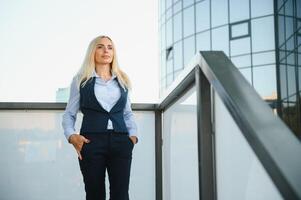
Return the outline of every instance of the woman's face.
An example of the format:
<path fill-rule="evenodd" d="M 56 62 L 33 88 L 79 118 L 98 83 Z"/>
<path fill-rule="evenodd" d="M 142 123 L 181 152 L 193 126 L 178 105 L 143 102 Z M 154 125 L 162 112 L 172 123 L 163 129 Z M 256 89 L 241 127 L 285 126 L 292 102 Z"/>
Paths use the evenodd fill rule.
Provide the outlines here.
<path fill-rule="evenodd" d="M 95 63 L 98 64 L 110 64 L 112 62 L 113 58 L 114 55 L 112 42 L 107 38 L 101 38 L 97 45 L 96 44 L 95 59 Z"/>

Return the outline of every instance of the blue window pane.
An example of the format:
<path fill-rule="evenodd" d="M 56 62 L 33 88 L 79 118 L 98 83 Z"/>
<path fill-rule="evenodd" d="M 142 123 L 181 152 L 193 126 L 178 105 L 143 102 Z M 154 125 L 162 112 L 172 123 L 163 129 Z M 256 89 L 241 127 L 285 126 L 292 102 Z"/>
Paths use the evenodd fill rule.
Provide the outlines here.
<path fill-rule="evenodd" d="M 160 66 L 161 70 L 161 78 L 162 78 L 166 76 L 166 56 L 165 52 L 167 51 L 164 51 L 166 50 L 162 51 L 161 56 L 161 68 Z"/>
<path fill-rule="evenodd" d="M 297 0 L 296 3 L 297 13 L 297 17 L 300 18 L 301 18 L 301 1 L 299 0 Z"/>
<path fill-rule="evenodd" d="M 189 6 L 194 3 L 194 0 L 183 0 L 183 8 L 187 7 L 188 6 Z"/>
<path fill-rule="evenodd" d="M 167 87 L 170 86 L 173 81 L 173 74 L 169 74 L 171 75 L 167 75 L 166 83 Z"/>
<path fill-rule="evenodd" d="M 285 25 L 284 20 L 285 22 L 285 18 L 284 16 L 280 16 L 279 14 L 278 21 L 278 34 L 279 42 L 279 46 L 283 46 L 281 45 L 284 44 L 285 40 Z"/>
<path fill-rule="evenodd" d="M 242 68 L 244 69 L 239 69 L 239 70 L 241 73 L 246 79 L 250 84 L 251 86 L 252 84 L 252 77 L 251 73 L 252 75 L 251 68 Z"/>
<path fill-rule="evenodd" d="M 174 17 L 174 32 L 173 30 L 174 38 L 174 42 L 178 41 L 178 40 L 182 39 L 182 14 L 181 12 L 177 14 Z"/>
<path fill-rule="evenodd" d="M 249 36 L 249 21 L 245 21 L 245 22 L 235 24 L 231 24 L 231 35 L 231 39 L 234 39 L 240 37 Z"/>
<path fill-rule="evenodd" d="M 269 15 L 274 13 L 273 8 L 273 1 L 275 0 L 252 0 L 251 3 L 251 14 L 252 18 L 267 15 Z"/>
<path fill-rule="evenodd" d="M 165 11 L 165 0 L 160 0 L 160 12 L 162 15 Z"/>
<path fill-rule="evenodd" d="M 295 65 L 295 54 L 294 53 L 290 53 L 287 57 L 287 64 L 291 65 Z"/>
<path fill-rule="evenodd" d="M 182 9 L 182 1 L 180 1 L 175 4 L 174 5 L 173 13 L 176 13 Z"/>
<path fill-rule="evenodd" d="M 183 68 L 183 52 L 182 41 L 179 42 L 174 44 L 174 69 L 175 71 Z"/>
<path fill-rule="evenodd" d="M 161 39 L 160 37 L 161 41 L 161 50 L 166 49 L 166 45 L 165 30 L 165 26 L 163 26 L 165 25 L 161 26 Z"/>
<path fill-rule="evenodd" d="M 295 47 L 294 44 L 294 37 L 291 37 L 286 43 L 286 50 L 289 51 L 293 51 Z"/>
<path fill-rule="evenodd" d="M 278 9 L 280 9 L 284 3 L 285 0 L 278 0 L 277 5 L 278 3 Z"/>
<path fill-rule="evenodd" d="M 270 66 L 256 67 L 253 68 L 253 84 L 255 89 L 263 99 L 270 98 L 271 96 L 275 96 L 277 90 L 276 89 L 276 75 L 275 66 L 273 65 Z"/>
<path fill-rule="evenodd" d="M 214 27 L 226 24 L 228 23 L 228 0 L 211 0 L 211 4 L 212 22 L 212 27 Z"/>
<path fill-rule="evenodd" d="M 292 0 L 287 0 L 285 3 L 285 15 L 288 16 L 293 16 L 293 4 Z"/>
<path fill-rule="evenodd" d="M 169 19 L 172 15 L 172 9 L 171 8 L 167 10 L 166 13 L 166 19 Z"/>
<path fill-rule="evenodd" d="M 260 65 L 270 64 L 274 64 L 275 62 L 275 52 L 273 51 L 269 52 L 261 53 L 257 53 L 252 55 L 253 57 L 253 66 Z"/>
<path fill-rule="evenodd" d="M 251 50 L 250 49 L 250 38 L 248 37 L 246 38 L 244 38 L 233 40 L 230 42 L 231 46 L 231 56 L 239 55 L 244 54 L 249 54 Z"/>
<path fill-rule="evenodd" d="M 289 96 L 295 94 L 296 94 L 296 78 L 295 67 L 288 66 L 287 68 L 288 82 L 288 94 Z"/>
<path fill-rule="evenodd" d="M 167 21 L 166 26 L 166 44 L 167 48 L 169 46 L 171 46 L 172 42 L 172 21 L 171 19 Z"/>
<path fill-rule="evenodd" d="M 231 58 L 231 60 L 236 67 L 238 68 L 247 67 L 251 67 L 251 56 L 249 55 L 243 55 L 245 56 L 240 56 Z"/>
<path fill-rule="evenodd" d="M 263 17 L 265 18 L 256 19 L 252 20 L 252 44 L 253 52 L 263 51 L 268 50 L 274 50 L 275 46 L 274 31 L 274 26 L 273 17 Z"/>
<path fill-rule="evenodd" d="M 168 9 L 172 4 L 172 0 L 166 0 L 166 9 Z"/>
<path fill-rule="evenodd" d="M 188 36 L 192 34 L 194 34 L 194 26 L 195 28 L 194 21 L 194 7 L 190 7 L 190 8 L 184 10 L 183 14 L 184 20 L 184 37 Z"/>
<path fill-rule="evenodd" d="M 280 87 L 281 99 L 283 100 L 287 98 L 287 73 L 286 66 L 284 65 L 280 65 Z"/>
<path fill-rule="evenodd" d="M 170 59 L 172 60 L 167 60 L 167 64 L 166 62 L 167 65 L 166 68 L 167 66 L 166 73 L 169 74 L 173 72 L 173 62 L 172 61 L 174 60 Z"/>
<path fill-rule="evenodd" d="M 238 21 L 240 21 L 244 20 L 249 19 L 249 0 L 229 0 L 230 6 L 230 23 Z"/>
<path fill-rule="evenodd" d="M 210 18 L 209 1 L 203 1 L 197 4 L 196 5 L 196 32 L 198 32 L 206 30 L 210 28 Z"/>
<path fill-rule="evenodd" d="M 294 23 L 293 25 L 294 21 L 292 17 L 285 17 L 285 22 L 286 26 L 285 31 L 286 29 L 286 40 L 288 39 L 293 35 L 294 31 L 293 29 L 294 25 Z"/>
<path fill-rule="evenodd" d="M 193 35 L 192 37 L 190 37 L 184 40 L 184 67 L 188 66 L 187 65 L 190 61 L 194 55 L 195 53 L 195 40 Z"/>
<path fill-rule="evenodd" d="M 197 51 L 204 50 L 211 50 L 210 45 L 210 31 L 205 31 L 207 32 L 200 33 L 196 35 L 196 39 Z"/>
<path fill-rule="evenodd" d="M 224 51 L 225 54 L 229 56 L 229 37 L 228 26 L 223 26 L 225 27 L 222 27 L 215 29 L 212 30 L 212 50 L 219 50 Z"/>

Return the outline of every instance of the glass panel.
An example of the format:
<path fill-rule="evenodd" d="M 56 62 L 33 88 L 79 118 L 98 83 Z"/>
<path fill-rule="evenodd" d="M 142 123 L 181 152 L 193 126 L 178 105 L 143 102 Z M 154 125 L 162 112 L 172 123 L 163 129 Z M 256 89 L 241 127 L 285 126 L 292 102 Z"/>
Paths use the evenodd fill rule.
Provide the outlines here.
<path fill-rule="evenodd" d="M 249 23 L 247 22 L 243 22 L 245 23 L 234 24 L 230 26 L 231 28 L 231 37 L 232 39 L 237 37 L 244 36 L 248 35 L 249 33 Z"/>
<path fill-rule="evenodd" d="M 240 129 L 235 122 L 219 96 L 215 92 L 214 94 L 215 138 L 216 181 L 217 194 L 218 199 L 237 200 L 241 200 L 245 199 L 252 200 L 278 200 L 283 199 L 280 193 L 267 172 L 250 146 Z"/>
<path fill-rule="evenodd" d="M 239 69 L 239 70 L 243 76 L 244 76 L 251 86 L 252 84 L 252 73 L 251 68 L 242 68 L 244 69 Z"/>
<path fill-rule="evenodd" d="M 178 70 L 183 68 L 183 52 L 182 41 L 179 42 L 174 44 L 174 71 Z"/>
<path fill-rule="evenodd" d="M 194 0 L 183 0 L 183 8 L 187 7 L 188 6 L 189 6 L 194 3 Z"/>
<path fill-rule="evenodd" d="M 161 78 L 165 77 L 166 75 L 166 52 L 164 49 L 161 54 L 161 68 L 160 66 L 161 70 Z"/>
<path fill-rule="evenodd" d="M 186 37 L 192 34 L 194 34 L 195 27 L 194 20 L 194 7 L 190 7 L 190 8 L 185 9 L 183 13 L 184 23 L 183 21 L 184 25 L 184 37 Z"/>
<path fill-rule="evenodd" d="M 228 5 L 227 1 L 229 0 L 211 0 L 211 9 L 212 23 L 212 27 L 214 27 L 226 24 L 228 23 Z"/>
<path fill-rule="evenodd" d="M 195 37 L 193 36 L 191 37 L 190 37 L 184 40 L 184 67 L 188 66 L 187 65 L 190 61 L 194 55 L 195 53 Z"/>
<path fill-rule="evenodd" d="M 288 83 L 288 93 L 289 97 L 291 95 L 295 95 L 296 93 L 296 78 L 295 67 L 287 66 Z"/>
<path fill-rule="evenodd" d="M 173 33 L 174 35 L 174 42 L 178 41 L 178 40 L 182 39 L 182 12 L 179 13 L 174 16 L 174 29 Z"/>
<path fill-rule="evenodd" d="M 273 14 L 274 13 L 273 8 L 273 0 L 263 0 L 265 1 L 259 0 L 251 0 L 251 14 L 252 18 L 261 16 Z"/>
<path fill-rule="evenodd" d="M 258 19 L 253 19 L 252 22 L 252 44 L 253 52 L 269 50 L 274 50 L 275 46 L 274 32 L 274 28 L 273 17 L 266 17 Z"/>
<path fill-rule="evenodd" d="M 163 199 L 178 200 L 195 200 L 199 199 L 199 189 L 198 158 L 198 148 L 196 104 L 196 97 L 195 86 L 182 97 L 174 104 L 163 113 L 163 140 L 164 142 L 162 147 L 163 167 Z"/>
<path fill-rule="evenodd" d="M 294 22 L 293 18 L 289 17 L 285 17 L 286 31 L 286 40 L 290 38 L 293 34 L 294 33 L 293 26 L 293 20 Z"/>
<path fill-rule="evenodd" d="M 165 11 L 165 2 L 166 4 L 165 0 L 160 0 L 160 12 L 162 15 Z"/>
<path fill-rule="evenodd" d="M 205 31 L 207 32 L 200 33 L 196 35 L 197 49 L 197 51 L 202 50 L 210 50 L 210 31 Z"/>
<path fill-rule="evenodd" d="M 1 185 L 0 189 L 1 199 L 14 200 L 78 200 L 85 199 L 84 185 L 82 175 L 78 163 L 77 155 L 72 145 L 68 143 L 63 134 L 61 126 L 61 121 L 63 112 L 60 110 L 32 110 L 26 109 L 26 111 L 14 110 L 16 111 L 0 111 L 1 152 L 5 153 L 0 161 L 1 169 L 0 173 L 1 179 Z M 155 156 L 153 152 L 155 152 L 155 117 L 154 112 L 146 111 L 135 111 L 134 114 L 138 129 L 143 131 L 139 137 L 139 143 L 133 148 L 133 160 L 131 170 L 130 192 L 130 199 L 140 199 L 155 200 Z M 76 130 L 80 129 L 82 114 L 77 114 Z M 106 179 L 107 186 L 106 190 L 108 195 L 109 189 L 108 180 Z"/>
<path fill-rule="evenodd" d="M 167 87 L 170 86 L 173 81 L 173 74 L 168 74 L 170 75 L 167 75 L 166 83 Z"/>
<path fill-rule="evenodd" d="M 253 54 L 253 66 L 256 65 L 273 64 L 275 63 L 275 52 L 273 51 L 271 52 L 259 53 Z"/>
<path fill-rule="evenodd" d="M 167 10 L 166 13 L 166 19 L 169 19 L 172 15 L 172 9 L 171 8 Z"/>
<path fill-rule="evenodd" d="M 275 97 L 277 93 L 276 86 L 276 75 L 275 66 L 273 65 L 270 66 L 256 67 L 253 68 L 253 82 L 255 90 L 256 90 L 263 99 L 270 99 Z"/>
<path fill-rule="evenodd" d="M 288 98 L 287 89 L 287 73 L 286 66 L 284 65 L 280 65 L 280 81 L 281 95 L 281 99 L 284 100 Z"/>
<path fill-rule="evenodd" d="M 295 65 L 295 54 L 294 53 L 290 53 L 287 57 L 287 64 L 294 65 Z"/>
<path fill-rule="evenodd" d="M 229 37 L 228 26 L 225 26 L 220 28 L 214 29 L 212 31 L 212 50 L 219 50 L 224 51 L 226 55 L 229 55 Z"/>
<path fill-rule="evenodd" d="M 230 41 L 231 47 L 231 56 L 233 56 L 243 54 L 249 54 L 251 50 L 250 49 L 250 37 L 246 37 L 248 38 L 245 38 L 233 40 Z"/>
<path fill-rule="evenodd" d="M 209 1 L 203 1 L 201 2 L 196 4 L 196 32 L 198 32 L 206 30 L 210 28 L 210 16 Z"/>
<path fill-rule="evenodd" d="M 161 41 L 161 50 L 165 50 L 166 48 L 166 40 L 165 33 L 166 35 L 165 29 L 165 25 L 164 25 L 162 26 L 161 27 L 161 39 L 160 37 Z"/>
<path fill-rule="evenodd" d="M 229 0 L 230 6 L 230 23 L 238 21 L 240 21 L 244 20 L 249 19 L 249 0 Z"/>
<path fill-rule="evenodd" d="M 172 0 L 166 0 L 166 8 L 168 9 L 172 4 Z"/>
<path fill-rule="evenodd" d="M 166 73 L 169 74 L 173 72 L 173 65 L 171 64 L 173 64 L 172 60 L 173 62 L 172 58 L 171 60 L 168 60 L 167 63 L 167 69 Z"/>
<path fill-rule="evenodd" d="M 237 68 L 246 67 L 250 67 L 251 65 L 251 56 L 249 55 L 243 55 L 245 56 L 232 57 L 231 60 L 233 63 Z"/>
<path fill-rule="evenodd" d="M 287 0 L 285 3 L 285 15 L 288 16 L 293 16 L 293 4 L 292 0 Z"/>
<path fill-rule="evenodd" d="M 172 42 L 172 21 L 173 20 L 169 19 L 166 24 L 166 43 L 167 47 L 171 46 Z"/>
<path fill-rule="evenodd" d="M 281 8 L 284 2 L 284 0 L 278 0 L 277 4 L 278 2 L 278 9 Z"/>
<path fill-rule="evenodd" d="M 175 5 L 174 3 L 174 8 L 173 13 L 176 13 L 182 9 L 182 1 L 177 2 Z"/>
<path fill-rule="evenodd" d="M 296 0 L 297 16 L 299 18 L 301 18 L 301 1 L 300 0 Z"/>
<path fill-rule="evenodd" d="M 294 45 L 294 37 L 291 37 L 286 43 L 286 50 L 289 51 L 293 51 L 295 46 Z"/>
<path fill-rule="evenodd" d="M 279 46 L 283 46 L 282 45 L 285 41 L 285 25 L 284 21 L 285 17 L 284 16 L 280 16 L 279 14 L 278 21 L 278 27 L 279 25 L 278 29 L 279 45 Z"/>

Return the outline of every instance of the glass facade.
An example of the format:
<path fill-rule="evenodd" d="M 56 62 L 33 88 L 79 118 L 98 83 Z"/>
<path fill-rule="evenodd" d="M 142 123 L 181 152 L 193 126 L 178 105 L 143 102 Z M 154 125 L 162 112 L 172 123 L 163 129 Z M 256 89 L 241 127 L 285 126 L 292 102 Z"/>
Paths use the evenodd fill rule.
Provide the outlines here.
<path fill-rule="evenodd" d="M 264 100 L 269 103 L 300 138 L 301 133 L 300 86 L 301 80 L 299 79 L 300 69 L 301 48 L 300 44 L 301 34 L 301 3 L 297 0 L 218 0 L 160 0 L 159 19 L 160 41 L 160 59 L 161 63 L 160 80 L 160 95 L 162 95 L 167 87 L 175 80 L 180 71 L 187 65 L 196 52 L 203 50 L 221 50 L 227 55 Z"/>

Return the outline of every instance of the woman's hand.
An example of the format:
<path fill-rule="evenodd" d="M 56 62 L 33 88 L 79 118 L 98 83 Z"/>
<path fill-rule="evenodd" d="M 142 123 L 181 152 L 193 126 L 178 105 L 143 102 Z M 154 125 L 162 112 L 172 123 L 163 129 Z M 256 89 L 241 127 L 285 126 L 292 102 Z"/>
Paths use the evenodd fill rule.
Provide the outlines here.
<path fill-rule="evenodd" d="M 137 137 L 135 136 L 129 136 L 129 137 L 133 143 L 134 144 L 138 143 L 137 142 Z"/>
<path fill-rule="evenodd" d="M 88 143 L 91 141 L 87 139 L 83 136 L 77 133 L 74 134 L 72 134 L 69 138 L 69 143 L 71 143 L 73 145 L 77 152 L 79 159 L 82 160 L 82 159 L 81 152 L 80 154 L 82 148 L 84 144 L 84 143 Z"/>

